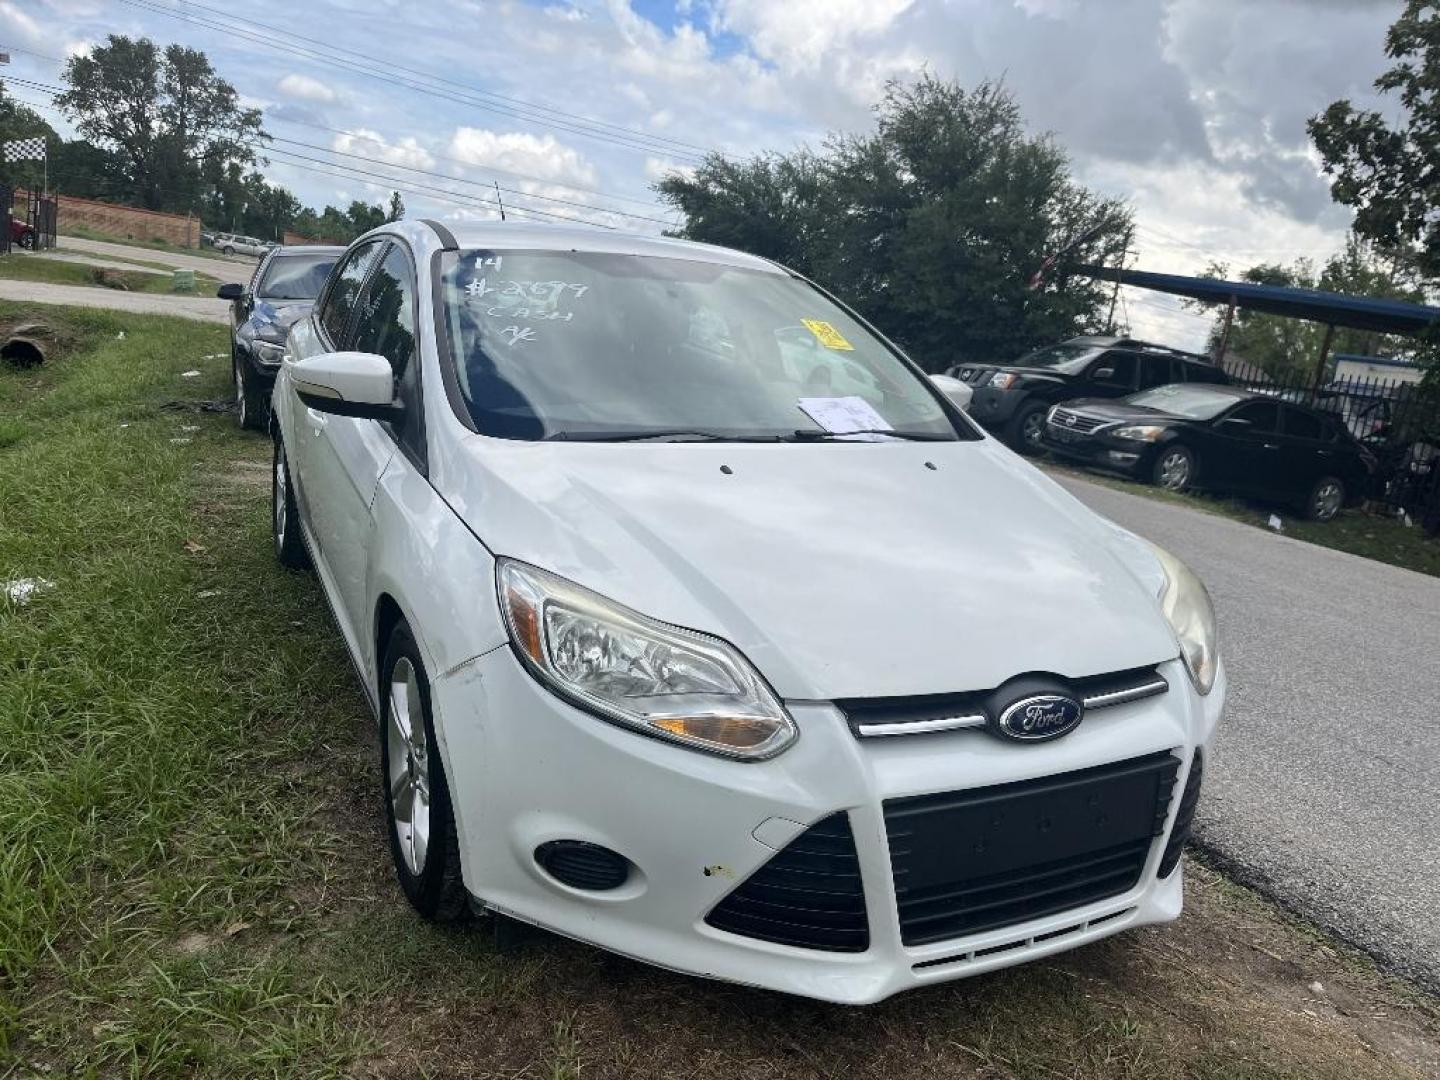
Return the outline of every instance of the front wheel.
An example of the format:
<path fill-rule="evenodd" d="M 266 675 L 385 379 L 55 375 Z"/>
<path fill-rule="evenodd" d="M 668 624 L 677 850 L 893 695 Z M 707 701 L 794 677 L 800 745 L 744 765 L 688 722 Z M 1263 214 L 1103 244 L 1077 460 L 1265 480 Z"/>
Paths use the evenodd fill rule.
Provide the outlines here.
<path fill-rule="evenodd" d="M 1048 404 L 1038 402 L 1022 405 L 1011 420 L 1007 434 L 1007 440 L 1013 449 L 1027 456 L 1038 456 L 1044 452 L 1043 436 L 1046 415 L 1049 408 Z"/>
<path fill-rule="evenodd" d="M 273 543 L 277 561 L 287 569 L 304 569 L 309 561 L 300 533 L 299 518 L 284 443 L 277 433 L 274 443 L 272 478 L 272 527 Z"/>
<path fill-rule="evenodd" d="M 26 233 L 20 239 L 19 243 L 22 249 L 30 250 L 34 250 L 36 246 L 36 236 L 32 233 Z"/>
<path fill-rule="evenodd" d="M 265 426 L 265 402 L 248 371 L 248 367 L 243 359 L 237 355 L 232 357 L 232 369 L 236 404 L 239 423 L 242 429 L 259 430 Z"/>
<path fill-rule="evenodd" d="M 236 250 L 232 245 L 227 245 L 222 248 L 222 254 L 233 256 Z"/>
<path fill-rule="evenodd" d="M 1312 489 L 1305 507 L 1306 515 L 1309 519 L 1323 522 L 1332 520 L 1345 505 L 1346 495 L 1345 485 L 1336 477 L 1325 477 L 1318 481 Z"/>
<path fill-rule="evenodd" d="M 453 921 L 467 916 L 469 908 L 461 873 L 458 840 L 450 794 L 433 726 L 428 679 L 415 641 L 408 627 L 402 623 L 392 632 L 382 668 L 382 720 L 381 757 L 384 807 L 390 826 L 390 845 L 399 883 L 408 900 L 420 915 L 433 921 Z"/>
<path fill-rule="evenodd" d="M 1197 470 L 1197 464 L 1194 453 L 1185 446 L 1173 445 L 1161 449 L 1155 461 L 1152 472 L 1152 481 L 1157 487 L 1178 493 L 1188 491 L 1193 485 Z"/>

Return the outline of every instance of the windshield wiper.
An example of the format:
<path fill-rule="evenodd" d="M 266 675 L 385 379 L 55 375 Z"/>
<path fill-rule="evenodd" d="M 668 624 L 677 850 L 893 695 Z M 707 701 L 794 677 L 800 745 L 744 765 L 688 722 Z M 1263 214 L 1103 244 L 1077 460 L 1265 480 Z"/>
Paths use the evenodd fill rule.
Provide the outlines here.
<path fill-rule="evenodd" d="M 817 429 L 796 429 L 792 435 L 793 441 L 822 441 L 842 439 L 859 435 L 881 435 L 909 441 L 955 441 L 954 436 L 940 433 L 906 431 L 887 429 L 865 429 L 854 431 L 839 432 Z"/>
<path fill-rule="evenodd" d="M 658 441 L 770 442 L 778 442 L 782 437 L 775 435 L 734 435 L 698 429 L 674 429 L 632 432 L 611 432 L 559 431 L 546 436 L 544 440 L 613 442 Z"/>

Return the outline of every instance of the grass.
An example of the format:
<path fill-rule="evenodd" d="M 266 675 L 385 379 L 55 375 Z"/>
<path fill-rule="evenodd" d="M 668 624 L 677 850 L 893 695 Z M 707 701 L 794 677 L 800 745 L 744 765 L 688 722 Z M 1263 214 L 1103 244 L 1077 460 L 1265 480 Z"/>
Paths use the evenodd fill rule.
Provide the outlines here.
<path fill-rule="evenodd" d="M 79 263 L 50 259 L 43 256 L 19 256 L 0 260 L 0 280 L 14 280 L 97 287 L 152 294 L 169 294 L 173 292 L 171 276 L 148 273 L 140 270 L 130 271 L 88 266 Z M 220 282 L 209 276 L 197 273 L 195 277 L 195 293 L 186 295 L 213 295 Z"/>
<path fill-rule="evenodd" d="M 1073 476 L 1145 497 L 1184 505 L 1221 515 L 1272 532 L 1269 520 L 1272 514 L 1281 518 L 1284 535 L 1317 545 L 1347 552 L 1434 576 L 1440 576 L 1440 539 L 1428 537 L 1419 525 L 1407 526 L 1398 519 L 1365 513 L 1359 510 L 1346 510 L 1329 522 L 1317 522 L 1294 516 L 1292 510 L 1196 492 L 1181 495 L 1107 473 L 1095 472 L 1048 460 L 1044 464 L 1049 471 Z"/>
<path fill-rule="evenodd" d="M 227 394 L 222 328 L 114 313 L 53 309 L 64 344 L 42 368 L 0 371 L 0 437 L 0 581 L 24 575 L 55 583 L 22 606 L 0 602 L 0 1074 L 282 1077 L 370 1076 L 807 1078 L 812 1077 L 1407 1077 L 1440 1070 L 1440 1020 L 1432 1003 L 1380 978 L 1366 963 L 1201 866 L 1193 867 L 1185 919 L 1019 969 L 913 993 L 861 1012 L 677 976 L 536 932 L 502 948 L 485 923 L 437 929 L 412 917 L 392 879 L 378 799 L 373 728 L 312 578 L 276 568 L 268 547 L 268 444 L 202 404 Z M 0 322 L 23 317 L 20 306 L 0 304 Z"/>

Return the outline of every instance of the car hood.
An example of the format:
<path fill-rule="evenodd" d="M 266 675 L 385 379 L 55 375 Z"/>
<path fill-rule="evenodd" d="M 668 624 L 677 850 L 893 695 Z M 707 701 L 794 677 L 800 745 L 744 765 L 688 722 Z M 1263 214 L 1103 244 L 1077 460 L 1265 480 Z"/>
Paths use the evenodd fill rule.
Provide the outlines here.
<path fill-rule="evenodd" d="M 1167 422 L 1187 419 L 1173 413 L 1151 407 L 1135 405 L 1111 399 L 1095 398 L 1087 398 L 1064 402 L 1060 407 L 1066 410 L 1109 421 L 1152 422 Z"/>
<path fill-rule="evenodd" d="M 1162 580 L 1157 560 L 1143 542 L 1090 512 L 1056 484 L 991 440 L 948 443 L 721 444 L 717 443 L 601 444 L 507 441 L 472 435 L 438 481 L 442 494 L 492 552 L 543 567 L 652 617 L 722 637 L 740 648 L 786 699 L 818 699 L 986 690 L 1029 670 L 1079 677 L 1158 663 L 1179 653 L 1156 599 Z"/>
<path fill-rule="evenodd" d="M 249 321 L 255 333 L 260 334 L 269 333 L 283 340 L 292 325 L 307 314 L 313 306 L 314 300 L 292 301 L 282 301 L 260 300 L 256 304 Z"/>

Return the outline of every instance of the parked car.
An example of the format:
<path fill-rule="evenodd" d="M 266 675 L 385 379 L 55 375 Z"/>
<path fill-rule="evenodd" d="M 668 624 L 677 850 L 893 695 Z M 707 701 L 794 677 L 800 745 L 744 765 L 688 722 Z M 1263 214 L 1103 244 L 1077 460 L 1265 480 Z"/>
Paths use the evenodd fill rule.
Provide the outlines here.
<path fill-rule="evenodd" d="M 269 398 L 290 327 L 310 309 L 343 247 L 298 246 L 275 248 L 263 257 L 247 286 L 235 283 L 221 285 L 216 295 L 231 302 L 233 380 L 239 420 L 242 428 L 259 429 L 266 427 Z"/>
<path fill-rule="evenodd" d="M 272 242 L 253 237 L 229 233 L 216 233 L 211 245 L 226 255 L 240 254 L 262 256 L 277 245 Z"/>
<path fill-rule="evenodd" d="M 30 224 L 11 217 L 9 229 L 11 244 L 28 250 L 34 250 L 37 244 L 37 232 Z"/>
<path fill-rule="evenodd" d="M 1203 356 L 1127 338 L 1103 337 L 1080 337 L 1036 351 L 1007 366 L 962 364 L 950 372 L 975 389 L 970 414 L 1020 453 L 1040 453 L 1046 413 L 1052 405 L 1077 398 L 1120 397 L 1136 391 L 1175 382 L 1228 383 L 1228 375 Z"/>
<path fill-rule="evenodd" d="M 398 882 L 418 913 L 439 920 L 486 908 L 668 968 L 851 1004 L 1021 962 L 1180 914 L 1181 855 L 1226 689 L 1205 588 L 1174 558 L 1101 518 L 979 430 L 909 361 L 852 312 L 770 261 L 717 247 L 575 227 L 399 221 L 351 244 L 312 311 L 293 326 L 274 393 L 273 544 L 284 566 L 313 564 L 379 724 L 381 788 Z M 820 394 L 782 359 L 797 324 L 856 369 L 851 383 Z"/>
<path fill-rule="evenodd" d="M 1058 456 L 1119 471 L 1177 492 L 1195 487 L 1295 504 L 1311 519 L 1328 520 L 1365 493 L 1376 458 L 1352 436 L 1338 417 L 1256 391 L 1227 386 L 1174 384 L 1147 390 L 1115 401 L 1084 399 L 1053 407 L 1047 417 L 1043 444 Z"/>
<path fill-rule="evenodd" d="M 216 234 L 212 232 L 202 230 L 200 234 L 200 241 L 202 246 L 208 246 L 213 247 L 215 243 Z"/>

